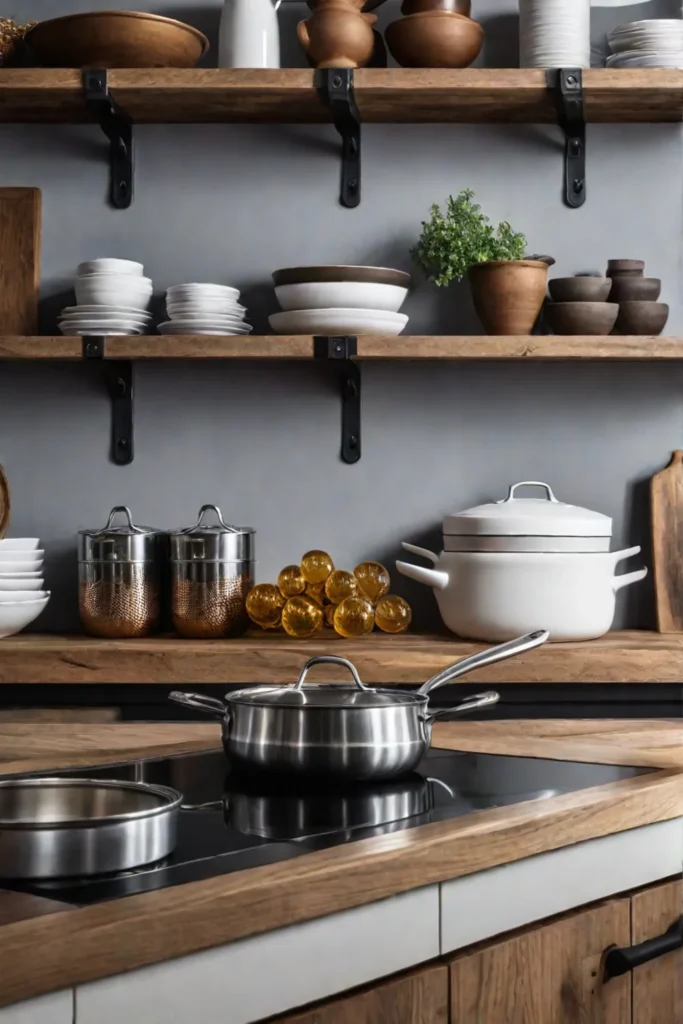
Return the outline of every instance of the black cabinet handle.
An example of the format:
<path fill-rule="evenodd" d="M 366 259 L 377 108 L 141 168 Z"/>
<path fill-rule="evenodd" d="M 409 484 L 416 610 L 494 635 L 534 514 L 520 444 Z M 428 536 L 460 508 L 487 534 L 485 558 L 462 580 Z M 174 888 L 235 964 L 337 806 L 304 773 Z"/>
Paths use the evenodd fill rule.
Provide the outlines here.
<path fill-rule="evenodd" d="M 647 940 L 637 945 L 624 948 L 612 947 L 607 950 L 604 965 L 604 981 L 623 975 L 646 963 L 675 950 L 683 948 L 683 916 L 678 921 L 674 922 L 664 934 L 655 938 Z"/>

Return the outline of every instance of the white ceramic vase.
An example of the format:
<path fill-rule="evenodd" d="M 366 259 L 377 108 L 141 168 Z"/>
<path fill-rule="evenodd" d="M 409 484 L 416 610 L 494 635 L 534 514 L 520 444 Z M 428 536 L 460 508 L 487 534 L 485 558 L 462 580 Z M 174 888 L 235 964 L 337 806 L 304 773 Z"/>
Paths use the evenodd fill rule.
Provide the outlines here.
<path fill-rule="evenodd" d="M 281 0 L 225 0 L 220 25 L 218 66 L 232 68 L 280 68 L 280 50 L 279 29 L 277 13 Z"/>

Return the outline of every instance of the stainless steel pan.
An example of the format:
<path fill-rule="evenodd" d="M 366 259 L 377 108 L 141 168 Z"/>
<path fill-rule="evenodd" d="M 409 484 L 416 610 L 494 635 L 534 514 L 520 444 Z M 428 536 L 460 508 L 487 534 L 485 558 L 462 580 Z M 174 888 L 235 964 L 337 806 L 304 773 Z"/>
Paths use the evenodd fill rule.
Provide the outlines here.
<path fill-rule="evenodd" d="M 162 859 L 171 853 L 176 843 L 177 817 L 182 798 L 180 793 L 168 787 L 133 782 L 46 778 L 11 778 L 0 782 L 0 879 L 28 879 L 88 876 L 130 870 Z"/>
<path fill-rule="evenodd" d="M 239 768 L 312 776 L 325 776 L 344 781 L 389 779 L 413 771 L 430 746 L 432 722 L 444 714 L 463 714 L 491 706 L 500 699 L 495 691 L 472 696 L 454 708 L 428 711 L 430 692 L 473 670 L 535 648 L 547 640 L 548 632 L 538 631 L 463 660 L 437 674 L 416 692 L 401 690 L 377 690 L 363 685 L 354 666 L 347 660 L 332 656 L 311 658 L 293 687 L 253 687 L 227 694 L 224 702 L 207 696 L 173 691 L 169 699 L 222 718 L 223 747 L 228 758 Z M 304 684 L 310 667 L 324 663 L 342 665 L 350 672 L 356 685 Z"/>

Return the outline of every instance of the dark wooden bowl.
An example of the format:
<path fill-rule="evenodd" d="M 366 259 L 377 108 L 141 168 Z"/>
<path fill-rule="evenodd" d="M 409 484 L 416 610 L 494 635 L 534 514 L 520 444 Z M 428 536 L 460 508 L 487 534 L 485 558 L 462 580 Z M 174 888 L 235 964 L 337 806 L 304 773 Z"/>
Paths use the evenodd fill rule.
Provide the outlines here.
<path fill-rule="evenodd" d="M 620 303 L 631 301 L 643 301 L 656 302 L 659 298 L 661 291 L 661 280 L 642 277 L 618 277 L 613 279 L 613 283 L 610 295 L 611 300 Z"/>
<path fill-rule="evenodd" d="M 661 334 L 667 322 L 669 315 L 669 305 L 664 303 L 645 301 L 626 301 L 619 304 L 619 313 L 614 331 L 615 334 L 624 335 L 657 336 Z"/>
<path fill-rule="evenodd" d="M 432 10 L 407 16 L 390 24 L 386 30 L 385 37 L 389 49 L 397 63 L 404 67 L 429 68 L 467 68 L 480 54 L 485 32 L 479 23 L 459 14 Z"/>
<path fill-rule="evenodd" d="M 102 11 L 66 16 L 38 23 L 26 36 L 26 42 L 39 62 L 46 67 L 87 68 L 143 68 L 164 67 L 191 68 L 208 51 L 209 41 L 198 29 L 176 20 L 151 14 L 123 11 Z"/>
<path fill-rule="evenodd" d="M 407 16 L 413 14 L 428 11 L 442 11 L 459 14 L 463 16 L 469 17 L 471 12 L 471 0 L 404 0 L 401 9 L 402 14 Z"/>
<path fill-rule="evenodd" d="M 609 335 L 616 322 L 619 311 L 619 305 L 599 300 L 598 302 L 575 302 L 547 303 L 544 308 L 545 316 L 554 334 L 561 335 L 569 335 L 604 336 Z"/>
<path fill-rule="evenodd" d="M 549 281 L 548 286 L 552 300 L 557 303 L 576 302 L 599 302 L 606 301 L 609 295 L 611 298 L 612 280 L 609 278 L 582 276 L 567 278 L 556 278 Z"/>

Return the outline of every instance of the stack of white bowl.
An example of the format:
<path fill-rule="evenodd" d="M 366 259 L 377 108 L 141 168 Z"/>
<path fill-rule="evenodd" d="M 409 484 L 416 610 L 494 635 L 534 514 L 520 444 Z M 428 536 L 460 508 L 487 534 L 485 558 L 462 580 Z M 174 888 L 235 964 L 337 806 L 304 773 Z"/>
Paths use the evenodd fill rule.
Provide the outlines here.
<path fill-rule="evenodd" d="M 338 335 L 384 335 L 395 336 L 401 333 L 409 321 L 407 316 L 398 312 L 407 296 L 411 281 L 410 274 L 387 268 L 336 265 L 332 266 L 302 267 L 282 269 L 272 273 L 276 295 L 283 312 L 269 316 L 269 322 L 274 331 L 279 334 L 334 336 Z"/>
<path fill-rule="evenodd" d="M 79 265 L 75 282 L 76 306 L 66 307 L 62 312 L 59 327 L 64 335 L 134 335 L 144 333 L 150 324 L 151 316 L 147 310 L 152 296 L 153 284 L 151 279 L 143 276 L 144 268 L 142 264 L 127 260 L 106 258 L 86 262 Z"/>
<path fill-rule="evenodd" d="M 225 285 L 206 283 L 188 283 L 171 286 L 166 292 L 166 306 L 169 320 L 159 325 L 158 329 L 161 334 L 200 335 L 247 335 L 254 329 L 245 320 L 246 308 L 239 304 L 240 293 L 238 289 Z"/>
<path fill-rule="evenodd" d="M 683 21 L 678 19 L 653 19 L 633 22 L 620 26 L 609 33 L 608 40 L 612 54 L 606 61 L 607 67 L 614 68 L 656 67 L 665 68 L 683 68 Z"/>
<path fill-rule="evenodd" d="M 591 61 L 590 26 L 590 0 L 520 0 L 520 67 L 590 67 Z"/>
<path fill-rule="evenodd" d="M 0 638 L 11 636 L 21 631 L 39 616 L 49 601 L 50 593 L 44 590 L 44 585 L 42 568 L 44 551 L 40 547 L 40 541 L 36 538 L 17 538 L 0 540 Z"/>

